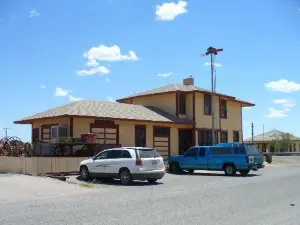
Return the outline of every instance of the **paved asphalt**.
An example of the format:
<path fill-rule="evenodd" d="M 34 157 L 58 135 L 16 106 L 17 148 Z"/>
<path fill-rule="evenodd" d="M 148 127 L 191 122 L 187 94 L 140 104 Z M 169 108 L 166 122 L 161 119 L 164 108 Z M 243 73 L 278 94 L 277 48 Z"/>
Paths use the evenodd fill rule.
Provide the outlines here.
<path fill-rule="evenodd" d="M 0 186 L 0 224 L 7 225 L 44 225 L 50 225 L 55 224 L 59 225 L 92 224 L 120 225 L 163 224 L 178 224 L 182 225 L 191 224 L 205 224 L 268 225 L 300 225 L 300 157 L 294 160 L 292 164 L 273 164 L 258 172 L 253 172 L 247 177 L 226 177 L 221 173 L 214 174 L 174 175 L 167 174 L 158 185 L 150 185 L 146 183 L 137 183 L 133 186 L 127 187 L 121 186 L 117 183 L 97 184 L 94 190 L 84 187 L 79 187 L 88 190 L 64 195 L 49 194 L 49 186 L 45 197 L 41 195 L 43 190 L 36 194 L 27 191 L 21 183 L 18 190 L 14 185 L 14 191 L 18 191 L 19 196 L 25 195 L 26 198 L 11 197 L 9 190 Z M 75 185 L 62 183 L 64 191 L 66 193 L 65 185 Z M 38 186 L 38 182 L 33 184 Z"/>

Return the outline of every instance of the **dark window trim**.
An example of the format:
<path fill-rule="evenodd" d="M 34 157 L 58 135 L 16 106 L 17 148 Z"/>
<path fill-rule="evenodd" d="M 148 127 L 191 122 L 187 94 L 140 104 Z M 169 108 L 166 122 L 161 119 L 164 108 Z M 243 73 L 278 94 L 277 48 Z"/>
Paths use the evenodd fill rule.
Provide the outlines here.
<path fill-rule="evenodd" d="M 104 140 L 104 145 L 105 143 L 106 145 L 105 140 L 116 140 L 116 145 L 119 145 L 119 125 L 105 124 L 98 124 L 92 123 L 94 124 L 90 124 L 90 131 L 92 134 L 92 129 L 95 128 L 103 128 L 105 129 L 104 132 L 98 133 L 100 134 L 104 134 L 104 138 L 99 138 L 97 139 Z M 116 134 L 116 138 L 106 138 L 106 134 Z M 108 133 L 105 128 L 112 129 L 116 129 L 116 132 L 112 133 Z"/>
<path fill-rule="evenodd" d="M 169 157 L 171 152 L 170 151 L 171 135 L 171 128 L 166 126 L 153 126 L 153 148 L 160 147 L 166 147 L 164 146 L 159 146 L 154 143 L 158 143 L 158 141 L 156 141 L 155 142 L 155 137 L 167 137 L 168 139 L 168 155 Z M 168 134 L 166 135 L 160 135 L 156 136 L 155 133 L 155 129 L 159 129 L 157 128 L 164 128 L 168 129 Z M 163 141 L 159 141 L 160 142 L 165 142 Z M 159 150 L 156 151 L 160 152 Z"/>
<path fill-rule="evenodd" d="M 212 130 L 210 129 L 197 129 L 198 135 L 198 145 L 201 146 L 211 146 L 212 144 Z M 214 131 L 216 132 L 216 143 L 219 143 L 219 130 Z M 199 141 L 204 140 L 206 140 L 203 143 Z M 201 133 L 202 135 L 206 136 L 201 138 Z"/>
<path fill-rule="evenodd" d="M 220 98 L 219 107 L 220 118 L 225 119 L 227 119 L 227 101 L 223 99 L 221 99 Z M 223 111 L 222 107 L 223 108 L 222 106 L 224 106 L 224 113 L 221 111 Z"/>
<path fill-rule="evenodd" d="M 56 126 L 59 124 L 43 124 L 45 125 L 41 125 L 41 140 L 50 140 L 51 138 L 51 130 L 52 126 Z M 45 129 L 49 129 L 49 132 L 48 133 L 44 133 L 43 129 L 44 130 Z M 44 135 L 48 134 L 49 134 L 49 138 L 44 138 Z"/>
<path fill-rule="evenodd" d="M 147 132 L 146 125 L 135 125 L 135 143 L 136 147 L 146 147 L 147 137 Z M 145 132 L 145 146 L 137 146 L 137 135 L 136 137 L 137 133 L 137 128 L 143 128 Z"/>
<path fill-rule="evenodd" d="M 182 92 L 179 92 L 179 103 L 178 101 L 179 107 L 178 106 L 179 112 L 179 114 L 184 114 L 185 116 L 186 112 L 186 93 Z"/>
<path fill-rule="evenodd" d="M 224 143 L 228 143 L 228 131 L 220 131 L 220 143 Z M 226 140 L 227 138 L 226 142 L 223 141 L 222 138 L 222 134 L 226 134 Z"/>
<path fill-rule="evenodd" d="M 240 132 L 238 130 L 234 130 L 233 133 L 233 142 L 240 142 Z M 237 135 L 238 139 L 237 141 L 235 138 L 235 134 L 239 134 Z"/>
<path fill-rule="evenodd" d="M 204 104 L 203 102 L 204 110 L 204 115 L 211 115 L 212 111 L 211 102 L 212 97 L 211 94 L 204 94 Z M 208 111 L 210 112 L 206 112 L 206 105 L 208 105 Z"/>

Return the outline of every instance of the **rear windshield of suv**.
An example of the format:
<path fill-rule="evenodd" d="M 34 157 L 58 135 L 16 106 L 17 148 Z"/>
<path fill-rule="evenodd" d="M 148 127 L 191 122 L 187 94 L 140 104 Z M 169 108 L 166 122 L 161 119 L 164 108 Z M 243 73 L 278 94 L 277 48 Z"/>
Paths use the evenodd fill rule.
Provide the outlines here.
<path fill-rule="evenodd" d="M 247 146 L 247 151 L 248 155 L 261 155 L 260 151 L 259 150 L 255 144 L 249 144 L 245 145 Z"/>
<path fill-rule="evenodd" d="M 161 155 L 154 149 L 150 149 L 150 148 L 148 149 L 138 149 L 137 151 L 139 154 L 140 158 L 150 158 L 157 157 L 161 157 Z"/>

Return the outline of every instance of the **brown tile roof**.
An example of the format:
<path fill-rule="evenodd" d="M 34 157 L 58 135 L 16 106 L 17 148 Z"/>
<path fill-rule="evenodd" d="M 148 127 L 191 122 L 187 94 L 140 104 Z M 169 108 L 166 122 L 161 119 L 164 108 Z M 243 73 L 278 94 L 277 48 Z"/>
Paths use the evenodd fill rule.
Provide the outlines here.
<path fill-rule="evenodd" d="M 64 105 L 54 108 L 48 110 L 22 119 L 14 122 L 14 123 L 19 124 L 25 124 L 29 123 L 33 120 L 45 118 L 49 118 L 63 116 L 72 116 L 91 117 L 104 118 L 115 119 L 128 120 L 143 121 L 156 122 L 179 123 L 193 123 L 193 121 L 184 119 L 180 119 L 154 107 L 148 107 L 140 105 L 127 104 L 121 103 L 112 102 L 108 102 L 89 100 L 81 100 L 76 102 Z"/>
<path fill-rule="evenodd" d="M 118 102 L 123 100 L 150 95 L 160 94 L 167 93 L 173 93 L 178 91 L 185 92 L 191 92 L 196 91 L 206 93 L 211 93 L 211 90 L 201 88 L 193 85 L 175 84 L 170 84 L 161 87 L 152 89 L 147 91 L 138 93 L 133 95 L 122 98 L 117 100 Z M 233 96 L 231 96 L 217 92 L 215 93 L 220 96 L 226 97 L 234 101 L 237 101 L 243 103 L 248 106 L 253 106 L 256 105 L 252 103 L 247 101 L 240 100 Z"/>

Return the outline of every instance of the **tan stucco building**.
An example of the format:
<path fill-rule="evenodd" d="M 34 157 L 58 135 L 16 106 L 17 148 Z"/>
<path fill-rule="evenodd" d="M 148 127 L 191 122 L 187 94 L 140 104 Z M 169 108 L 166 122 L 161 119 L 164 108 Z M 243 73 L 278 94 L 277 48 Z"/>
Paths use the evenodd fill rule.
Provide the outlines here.
<path fill-rule="evenodd" d="M 274 129 L 267 132 L 266 132 L 253 136 L 253 142 L 264 152 L 269 152 L 273 153 L 282 152 L 300 152 L 300 137 L 290 134 L 290 144 L 291 146 L 287 149 L 280 149 L 280 146 L 276 146 L 275 141 L 281 139 L 281 135 L 287 133 Z M 252 142 L 252 137 L 244 140 L 246 142 Z"/>
<path fill-rule="evenodd" d="M 79 101 L 58 107 L 15 121 L 16 124 L 32 124 L 32 141 L 35 142 L 41 140 L 51 141 L 58 136 L 64 136 L 80 138 L 81 134 L 91 132 L 96 134 L 99 144 L 130 146 L 140 146 L 155 147 L 164 156 L 175 155 L 194 145 L 211 145 L 212 141 L 211 133 L 212 123 L 211 110 L 212 112 L 211 98 L 211 94 L 209 90 L 195 87 L 193 78 L 188 78 L 183 80 L 183 84 L 172 84 L 120 99 L 115 102 L 106 102 L 86 100 Z M 240 100 L 235 97 L 219 93 L 215 94 L 215 119 L 217 139 L 218 142 L 237 142 L 243 140 L 242 116 L 242 107 L 250 107 L 255 105 L 252 103 Z"/>

